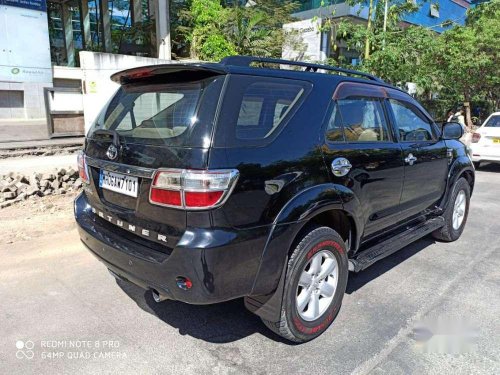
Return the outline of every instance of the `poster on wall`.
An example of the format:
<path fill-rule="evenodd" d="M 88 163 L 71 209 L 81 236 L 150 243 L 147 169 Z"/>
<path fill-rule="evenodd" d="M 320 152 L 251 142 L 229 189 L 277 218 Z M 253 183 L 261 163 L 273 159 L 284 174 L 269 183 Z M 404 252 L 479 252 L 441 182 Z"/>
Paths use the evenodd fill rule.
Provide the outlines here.
<path fill-rule="evenodd" d="M 283 26 L 285 33 L 285 41 L 282 52 L 282 57 L 291 60 L 314 61 L 323 61 L 326 57 L 322 50 L 322 43 L 323 33 L 320 31 L 322 20 L 317 18 L 315 19 L 308 19 L 285 24 Z"/>
<path fill-rule="evenodd" d="M 52 82 L 52 73 L 49 34 L 45 0 L 0 0 L 0 81 L 17 82 L 33 82 L 48 83 Z M 20 33 L 19 25 L 23 25 Z"/>

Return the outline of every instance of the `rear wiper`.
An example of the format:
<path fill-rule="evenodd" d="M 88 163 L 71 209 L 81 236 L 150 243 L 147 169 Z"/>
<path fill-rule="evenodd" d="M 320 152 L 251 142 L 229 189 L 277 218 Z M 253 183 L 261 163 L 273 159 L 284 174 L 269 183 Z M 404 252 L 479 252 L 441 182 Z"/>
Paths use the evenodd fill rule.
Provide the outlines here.
<path fill-rule="evenodd" d="M 118 133 L 116 130 L 104 129 L 98 129 L 93 132 L 93 136 L 98 135 L 104 135 L 111 136 L 113 140 L 112 139 L 112 143 L 118 150 L 120 147 L 120 138 Z"/>

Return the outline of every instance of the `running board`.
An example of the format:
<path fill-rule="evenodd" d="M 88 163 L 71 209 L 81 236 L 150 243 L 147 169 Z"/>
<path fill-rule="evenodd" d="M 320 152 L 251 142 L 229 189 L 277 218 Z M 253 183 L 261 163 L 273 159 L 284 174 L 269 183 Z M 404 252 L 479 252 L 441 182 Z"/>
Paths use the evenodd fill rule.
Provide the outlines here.
<path fill-rule="evenodd" d="M 420 238 L 444 226 L 445 222 L 443 217 L 439 216 L 413 226 L 398 234 L 361 252 L 355 257 L 349 260 L 349 270 L 351 271 L 358 272 L 365 269 L 374 263 L 392 254 Z"/>

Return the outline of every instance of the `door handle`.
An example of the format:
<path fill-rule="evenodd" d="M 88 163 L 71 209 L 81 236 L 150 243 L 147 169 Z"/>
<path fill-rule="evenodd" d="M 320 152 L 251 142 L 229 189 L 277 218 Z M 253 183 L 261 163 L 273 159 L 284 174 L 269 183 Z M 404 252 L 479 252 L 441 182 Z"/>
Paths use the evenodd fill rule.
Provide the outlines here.
<path fill-rule="evenodd" d="M 414 164 L 415 161 L 417 161 L 417 158 L 411 153 L 410 152 L 406 158 L 405 157 L 405 162 L 409 164 L 410 166 Z"/>
<path fill-rule="evenodd" d="M 351 163 L 345 158 L 340 157 L 342 158 L 337 158 L 332 161 L 331 166 L 332 171 L 335 177 L 342 177 L 348 174 L 348 173 L 352 167 Z"/>

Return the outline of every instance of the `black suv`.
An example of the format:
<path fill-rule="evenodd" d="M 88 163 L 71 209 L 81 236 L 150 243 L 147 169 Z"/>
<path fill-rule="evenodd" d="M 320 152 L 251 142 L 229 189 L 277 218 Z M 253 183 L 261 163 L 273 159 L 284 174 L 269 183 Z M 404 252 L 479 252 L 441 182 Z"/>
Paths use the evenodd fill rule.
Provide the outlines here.
<path fill-rule="evenodd" d="M 110 77 L 121 86 L 99 116 L 87 135 L 84 150 L 79 157 L 79 175 L 85 183 L 83 192 L 75 201 L 75 214 L 83 244 L 117 277 L 152 291 L 155 300 L 173 299 L 193 304 L 208 304 L 244 297 L 246 307 L 261 318 L 268 327 L 287 339 L 298 342 L 308 341 L 324 332 L 339 312 L 350 271 L 358 272 L 427 234 L 444 241 L 458 240 L 466 222 L 475 175 L 466 147 L 458 140 L 462 135 L 462 126 L 450 122 L 439 129 L 425 110 L 409 95 L 368 74 L 327 66 L 282 60 L 235 56 L 218 63 L 156 65 L 126 70 Z"/>

